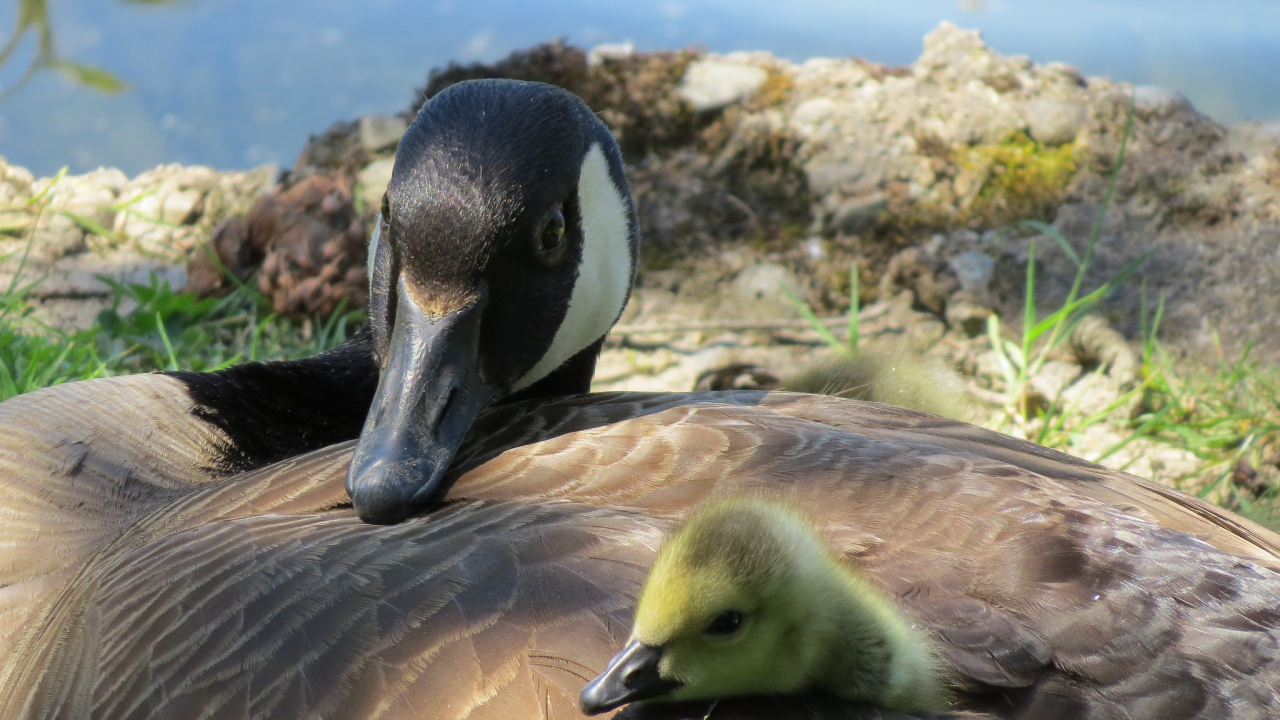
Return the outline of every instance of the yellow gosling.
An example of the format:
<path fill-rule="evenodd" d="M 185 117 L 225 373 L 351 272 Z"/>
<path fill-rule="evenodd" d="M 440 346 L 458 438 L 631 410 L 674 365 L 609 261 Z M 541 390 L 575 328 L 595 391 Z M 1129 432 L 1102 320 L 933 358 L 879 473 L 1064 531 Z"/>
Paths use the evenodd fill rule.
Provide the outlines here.
<path fill-rule="evenodd" d="M 886 596 L 838 560 L 803 516 L 786 506 L 752 497 L 715 500 L 694 513 L 666 542 L 652 568 L 639 598 L 631 640 L 600 676 L 585 687 L 580 698 L 584 713 L 598 714 L 637 700 L 672 701 L 707 699 L 750 694 L 791 694 L 816 691 L 905 711 L 936 711 L 948 706 L 940 666 L 925 633 L 917 629 Z"/>

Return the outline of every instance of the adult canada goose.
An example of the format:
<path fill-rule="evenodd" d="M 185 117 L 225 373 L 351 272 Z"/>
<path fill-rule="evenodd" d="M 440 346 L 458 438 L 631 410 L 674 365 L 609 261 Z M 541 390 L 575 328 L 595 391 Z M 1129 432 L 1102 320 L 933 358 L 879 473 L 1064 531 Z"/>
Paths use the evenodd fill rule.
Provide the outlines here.
<path fill-rule="evenodd" d="M 544 86 L 485 81 L 457 86 L 429 102 L 401 145 L 373 260 L 372 335 L 312 361 L 236 367 L 220 373 L 133 376 L 68 384 L 0 403 L 0 717 L 577 717 L 580 690 L 624 643 L 632 626 L 631 609 L 660 538 L 684 512 L 714 495 L 766 489 L 805 511 L 830 532 L 837 553 L 933 635 L 957 690 L 957 708 L 998 717 L 1244 718 L 1275 715 L 1280 544 L 1275 536 L 1220 509 L 1160 486 L 971 426 L 880 405 L 786 393 L 631 394 L 545 398 L 586 387 L 596 347 L 625 298 L 634 256 L 634 221 L 613 142 L 575 99 Z M 891 712 L 818 697 L 720 702 L 716 718 L 891 717 Z M 394 526 L 363 523 L 399 519 L 446 492 L 444 505 Z M 511 403 L 480 410 L 508 391 Z"/>

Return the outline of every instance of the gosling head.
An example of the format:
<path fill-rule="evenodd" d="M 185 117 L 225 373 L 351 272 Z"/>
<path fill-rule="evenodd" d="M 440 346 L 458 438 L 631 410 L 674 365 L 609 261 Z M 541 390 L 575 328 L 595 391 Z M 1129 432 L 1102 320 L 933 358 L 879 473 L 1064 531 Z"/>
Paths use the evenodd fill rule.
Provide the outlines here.
<path fill-rule="evenodd" d="M 369 320 L 381 373 L 376 395 L 356 448 L 345 483 L 359 517 L 373 523 L 397 523 L 444 496 L 444 472 L 477 415 L 494 401 L 517 394 L 534 397 L 587 391 L 601 343 L 627 302 L 635 271 L 639 233 L 618 147 L 607 129 L 576 96 L 550 85 L 504 80 L 459 82 L 425 104 L 399 144 L 392 176 L 369 248 L 370 294 Z"/>
<path fill-rule="evenodd" d="M 604 672 L 581 691 L 583 712 L 598 714 L 638 700 L 677 701 L 765 694 L 794 694 L 814 690 L 906 710 L 934 710 L 945 705 L 936 662 L 924 636 L 913 628 L 893 604 L 834 557 L 805 518 L 788 507 L 760 500 L 739 498 L 712 502 L 685 522 L 664 545 L 649 574 L 639 599 L 631 639 Z"/>

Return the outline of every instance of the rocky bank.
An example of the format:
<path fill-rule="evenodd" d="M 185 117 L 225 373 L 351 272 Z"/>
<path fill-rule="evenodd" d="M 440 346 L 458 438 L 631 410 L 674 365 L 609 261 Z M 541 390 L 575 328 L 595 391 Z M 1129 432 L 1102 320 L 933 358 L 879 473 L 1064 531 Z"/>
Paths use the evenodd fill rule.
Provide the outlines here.
<path fill-rule="evenodd" d="M 1 281 L 14 273 L 32 236 L 25 272 L 48 278 L 33 291 L 47 317 L 83 325 L 109 293 L 95 273 L 139 279 L 151 271 L 203 293 L 222 293 L 230 283 L 220 266 L 258 286 L 282 313 L 326 313 L 340 303 L 364 303 L 364 238 L 388 180 L 396 142 L 421 103 L 453 82 L 476 77 L 511 77 L 557 83 L 582 96 L 614 130 L 623 148 L 646 243 L 637 289 L 599 365 L 597 389 L 684 390 L 696 387 L 773 387 L 834 356 L 779 289 L 789 287 L 826 318 L 848 311 L 852 269 L 858 277 L 862 342 L 875 358 L 840 383 L 877 399 L 905 401 L 979 420 L 1007 398 L 985 328 L 993 312 L 1016 332 L 1030 247 L 1036 241 L 1037 304 L 1055 310 L 1076 275 L 1071 255 L 1021 221 L 1050 222 L 1081 254 L 1113 173 L 1132 107 L 1132 127 L 1086 287 L 1096 287 L 1136 257 L 1149 256 L 1034 380 L 1035 392 L 1099 409 L 1131 383 L 1143 296 L 1166 299 L 1161 341 L 1195 362 L 1254 346 L 1253 358 L 1280 359 L 1280 123 L 1223 127 L 1172 91 L 1086 77 L 1061 62 L 1040 65 L 987 48 L 978 34 L 945 23 L 925 37 L 922 56 L 910 67 L 887 67 L 855 58 L 814 58 L 798 64 L 763 53 L 640 52 L 628 46 L 603 46 L 587 51 L 555 42 L 518 53 L 492 65 L 455 65 L 435 71 L 404 113 L 342 122 L 311 138 L 292 169 L 221 173 L 206 168 L 166 166 L 130 179 L 113 170 L 38 181 L 16 166 L 0 169 Z M 1148 447 L 1113 456 L 1111 462 L 1147 476 L 1176 475 L 1191 459 Z M 866 379 L 896 374 L 926 377 L 941 393 Z M 1082 443 L 1101 448 L 1120 436 L 1098 425 Z"/>

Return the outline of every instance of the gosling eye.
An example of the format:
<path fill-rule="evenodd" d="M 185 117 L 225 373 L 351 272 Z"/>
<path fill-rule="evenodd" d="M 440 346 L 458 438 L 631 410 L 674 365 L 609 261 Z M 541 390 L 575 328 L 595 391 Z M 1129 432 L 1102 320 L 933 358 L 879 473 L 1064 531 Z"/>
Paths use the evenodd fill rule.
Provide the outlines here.
<path fill-rule="evenodd" d="M 704 631 L 706 635 L 725 637 L 732 635 L 740 629 L 744 620 L 744 614 L 736 610 L 729 610 L 721 613 L 714 618 L 708 625 Z"/>
<path fill-rule="evenodd" d="M 566 231 L 566 223 L 562 209 L 557 208 L 547 219 L 536 239 L 535 246 L 535 255 L 544 263 L 549 266 L 553 266 L 559 263 L 564 257 L 567 244 Z"/>

